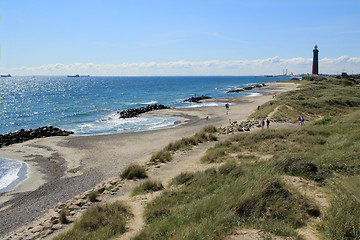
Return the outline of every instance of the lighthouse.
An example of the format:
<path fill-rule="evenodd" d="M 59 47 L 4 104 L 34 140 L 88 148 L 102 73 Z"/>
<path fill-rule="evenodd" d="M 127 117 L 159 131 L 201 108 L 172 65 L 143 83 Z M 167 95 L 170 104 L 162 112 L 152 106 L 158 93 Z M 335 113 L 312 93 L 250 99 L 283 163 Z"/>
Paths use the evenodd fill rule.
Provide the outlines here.
<path fill-rule="evenodd" d="M 312 70 L 312 74 L 317 75 L 318 75 L 319 71 L 317 70 L 319 70 L 318 59 L 318 51 L 319 53 L 318 47 L 316 44 L 315 47 L 313 50 L 313 61 Z"/>

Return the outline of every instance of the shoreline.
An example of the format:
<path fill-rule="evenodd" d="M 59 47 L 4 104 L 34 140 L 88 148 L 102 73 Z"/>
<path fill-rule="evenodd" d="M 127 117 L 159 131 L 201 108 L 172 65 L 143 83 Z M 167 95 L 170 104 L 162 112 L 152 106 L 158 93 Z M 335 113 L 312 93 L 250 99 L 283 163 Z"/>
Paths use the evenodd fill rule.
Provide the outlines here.
<path fill-rule="evenodd" d="M 8 185 L 0 190 L 0 193 L 8 192 L 16 188 L 17 185 L 21 183 L 21 182 L 27 178 L 28 171 L 29 167 L 28 166 L 25 162 L 21 161 L 22 163 L 22 164 L 17 174 L 17 178 Z M 20 161 L 18 160 L 8 159 L 6 160 L 15 161 Z"/>
<path fill-rule="evenodd" d="M 153 153 L 160 150 L 170 142 L 192 135 L 208 124 L 218 127 L 226 125 L 230 119 L 239 121 L 244 120 L 260 105 L 272 99 L 272 96 L 281 92 L 294 90 L 297 85 L 293 83 L 272 82 L 260 90 L 252 91 L 252 93 L 260 92 L 262 96 L 233 97 L 218 99 L 209 99 L 205 102 L 216 102 L 231 103 L 228 116 L 224 106 L 166 109 L 146 113 L 140 116 L 155 116 L 172 117 L 178 119 L 180 122 L 169 127 L 148 131 L 98 135 L 79 135 L 63 137 L 56 137 L 37 139 L 0 149 L 1 157 L 23 161 L 29 165 L 29 177 L 22 182 L 9 192 L 0 194 L 0 217 L 4 220 L 0 230 L 0 236 L 5 235 L 19 227 L 24 225 L 40 217 L 59 202 L 64 202 L 77 194 L 90 189 L 100 182 L 120 174 L 122 170 L 131 163 L 143 164 L 148 161 Z"/>

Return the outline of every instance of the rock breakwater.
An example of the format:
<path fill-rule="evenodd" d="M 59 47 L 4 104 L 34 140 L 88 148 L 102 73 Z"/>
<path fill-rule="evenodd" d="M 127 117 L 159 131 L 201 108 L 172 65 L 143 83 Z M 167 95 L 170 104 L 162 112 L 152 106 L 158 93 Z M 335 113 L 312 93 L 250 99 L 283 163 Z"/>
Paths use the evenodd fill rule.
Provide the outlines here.
<path fill-rule="evenodd" d="M 264 84 L 266 83 L 258 83 L 260 84 L 251 85 L 243 88 L 231 90 L 230 90 L 225 93 L 236 93 L 241 92 L 247 90 L 251 90 L 255 88 L 260 88 L 267 85 Z"/>
<path fill-rule="evenodd" d="M 166 109 L 170 109 L 170 107 L 160 104 L 154 104 L 152 105 L 148 105 L 144 107 L 129 109 L 123 111 L 119 111 L 118 113 L 120 116 L 120 118 L 130 118 L 135 117 L 140 114 L 156 110 Z"/>
<path fill-rule="evenodd" d="M 42 127 L 35 129 L 30 129 L 26 130 L 22 129 L 18 131 L 10 133 L 4 135 L 0 135 L 0 147 L 18 143 L 21 143 L 32 139 L 39 138 L 55 136 L 67 136 L 71 134 L 74 134 L 74 132 L 70 131 L 61 130 L 61 129 L 51 126 L 45 126 L 47 127 Z"/>
<path fill-rule="evenodd" d="M 200 103 L 201 100 L 207 99 L 211 99 L 211 97 L 207 96 L 206 96 L 202 95 L 204 96 L 192 97 L 184 100 L 183 102 L 189 102 Z"/>

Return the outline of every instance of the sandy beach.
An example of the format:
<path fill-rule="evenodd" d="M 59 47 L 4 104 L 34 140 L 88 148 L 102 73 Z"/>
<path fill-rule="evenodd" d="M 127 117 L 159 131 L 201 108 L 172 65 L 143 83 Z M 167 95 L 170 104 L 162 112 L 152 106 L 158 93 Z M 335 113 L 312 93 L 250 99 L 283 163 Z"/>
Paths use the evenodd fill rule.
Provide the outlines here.
<path fill-rule="evenodd" d="M 260 96 L 242 97 L 231 97 L 224 99 L 211 99 L 206 101 L 221 102 L 224 106 L 198 108 L 168 109 L 146 113 L 146 115 L 171 117 L 178 119 L 178 123 L 169 128 L 143 132 L 127 133 L 104 135 L 82 136 L 56 137 L 37 139 L 0 149 L 0 157 L 24 161 L 28 166 L 28 178 L 9 192 L 0 194 L 0 218 L 2 219 L 0 227 L 0 236 L 5 236 L 10 232 L 40 217 L 59 202 L 64 202 L 77 194 L 92 188 L 98 183 L 112 177 L 119 175 L 125 167 L 132 163 L 143 164 L 148 161 L 153 153 L 160 150 L 170 142 L 187 136 L 191 136 L 205 126 L 212 125 L 219 127 L 227 125 L 230 121 L 241 121 L 246 119 L 258 106 L 272 99 L 273 95 L 283 92 L 294 90 L 297 85 L 292 83 L 273 82 L 262 88 L 251 92 L 262 94 Z M 225 103 L 230 103 L 230 108 L 228 114 L 226 114 Z"/>

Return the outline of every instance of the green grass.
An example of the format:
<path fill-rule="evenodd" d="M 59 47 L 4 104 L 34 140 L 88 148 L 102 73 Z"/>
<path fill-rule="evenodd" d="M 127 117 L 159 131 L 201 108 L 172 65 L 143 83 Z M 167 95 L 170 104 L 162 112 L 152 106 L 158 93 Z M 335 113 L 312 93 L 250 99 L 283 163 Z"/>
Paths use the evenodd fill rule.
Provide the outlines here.
<path fill-rule="evenodd" d="M 126 231 L 126 219 L 131 216 L 126 206 L 122 202 L 118 201 L 110 204 L 100 205 L 94 205 L 84 213 L 80 220 L 75 222 L 74 226 L 69 230 L 53 239 L 58 240 L 69 240 L 73 239 L 80 240 L 88 240 L 95 239 L 93 240 L 104 239 L 111 239 L 116 236 L 118 236 Z"/>
<path fill-rule="evenodd" d="M 149 193 L 152 192 L 159 191 L 163 189 L 165 189 L 164 188 L 161 182 L 153 180 L 146 180 L 146 181 L 142 183 L 138 186 L 133 189 L 131 194 L 132 196 L 136 195 Z"/>
<path fill-rule="evenodd" d="M 158 152 L 153 154 L 150 160 L 150 162 L 163 162 L 161 163 L 167 162 L 172 160 L 172 153 L 176 152 L 177 151 L 181 151 L 190 150 L 192 147 L 204 142 L 211 141 L 217 141 L 218 139 L 216 135 L 218 131 L 217 127 L 211 126 L 207 126 L 193 136 L 191 137 L 185 137 L 179 140 L 169 143 L 165 148 Z"/>
<path fill-rule="evenodd" d="M 162 195 L 149 204 L 145 209 L 146 227 L 135 239 L 221 239 L 229 234 L 234 227 L 248 227 L 261 228 L 278 235 L 298 237 L 294 229 L 303 225 L 308 216 L 306 211 L 311 205 L 306 198 L 295 195 L 287 190 L 279 178 L 273 176 L 271 169 L 263 166 L 260 171 L 247 170 L 230 160 L 217 169 L 213 169 L 188 175 L 183 173 L 177 177 L 173 181 L 181 186 L 177 189 L 165 191 Z"/>
<path fill-rule="evenodd" d="M 298 239 L 297 229 L 305 224 L 308 218 L 321 216 L 322 221 L 317 230 L 327 239 L 359 239 L 360 211 L 360 136 L 360 89 L 357 81 L 338 79 L 312 79 L 312 81 L 302 81 L 298 91 L 278 95 L 272 102 L 264 104 L 261 109 L 253 114 L 251 118 L 264 118 L 277 107 L 274 118 L 296 122 L 299 115 L 303 115 L 307 121 L 313 121 L 297 129 L 266 129 L 252 133 L 244 133 L 236 135 L 231 139 L 218 143 L 207 151 L 201 161 L 205 163 L 224 162 L 219 168 L 211 168 L 203 172 L 183 173 L 173 179 L 172 184 L 176 187 L 163 193 L 146 207 L 145 212 L 146 227 L 134 239 L 222 239 L 229 235 L 236 227 L 262 229 L 268 233 Z M 314 181 L 327 192 L 332 204 L 322 213 L 314 201 L 295 192 L 282 182 L 282 175 L 298 176 Z M 258 161 L 259 154 L 272 156 L 268 161 Z M 182 149 L 175 147 L 167 150 Z"/>
<path fill-rule="evenodd" d="M 123 179 L 142 179 L 147 177 L 146 170 L 145 166 L 141 166 L 137 164 L 131 164 L 122 172 L 121 177 Z"/>
<path fill-rule="evenodd" d="M 151 160 L 150 158 L 150 162 L 163 162 L 161 163 L 167 162 L 172 160 L 172 155 L 170 151 L 165 149 L 162 150 L 152 155 Z"/>
<path fill-rule="evenodd" d="M 330 80 L 314 81 L 308 81 L 302 80 L 299 90 L 292 92 L 279 94 L 273 101 L 263 104 L 260 110 L 253 113 L 249 118 L 252 119 L 262 119 L 267 117 L 269 113 L 278 108 L 278 112 L 273 117 L 273 119 L 290 120 L 288 121 L 296 122 L 299 115 L 305 117 L 305 120 L 314 120 L 323 117 L 336 116 L 342 114 L 346 114 L 358 109 L 360 105 L 360 86 L 358 85 L 344 83 L 350 81 L 345 79 L 328 79 Z"/>

